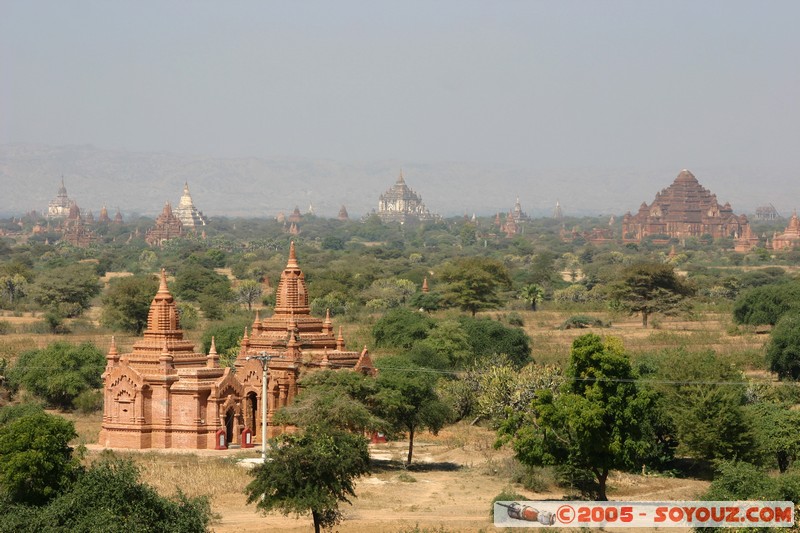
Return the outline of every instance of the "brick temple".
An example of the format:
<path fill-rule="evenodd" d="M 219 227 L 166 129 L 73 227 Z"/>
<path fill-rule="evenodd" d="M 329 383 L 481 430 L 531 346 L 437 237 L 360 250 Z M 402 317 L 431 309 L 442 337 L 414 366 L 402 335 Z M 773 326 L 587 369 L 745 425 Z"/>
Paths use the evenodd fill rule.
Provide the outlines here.
<path fill-rule="evenodd" d="M 233 368 L 221 367 L 213 340 L 209 354 L 198 353 L 191 342 L 184 338 L 175 301 L 167 286 L 166 274 L 162 270 L 159 289 L 152 302 L 143 338 L 134 343 L 132 353 L 119 354 L 113 338 L 107 357 L 107 366 L 104 375 L 104 407 L 100 445 L 116 448 L 165 448 L 212 449 L 218 445 L 217 434 L 222 430 L 228 443 L 240 444 L 243 429 L 251 429 L 254 443 L 260 443 L 265 433 L 269 437 L 279 434 L 287 428 L 272 425 L 272 418 L 276 410 L 292 403 L 298 391 L 298 381 L 304 373 L 324 368 L 353 370 L 372 375 L 376 372 L 366 347 L 360 352 L 346 351 L 341 331 L 335 336 L 329 315 L 323 320 L 310 316 L 305 278 L 298 264 L 292 243 L 287 265 L 281 276 L 274 316 L 262 320 L 256 315 L 251 334 L 245 331 L 240 351 Z M 262 390 L 262 365 L 248 356 L 269 355 L 267 391 L 267 428 L 261 428 Z"/>
<path fill-rule="evenodd" d="M 710 236 L 715 239 L 734 238 L 737 251 L 746 251 L 757 245 L 758 239 L 752 235 L 748 219 L 745 215 L 736 215 L 729 203 L 720 205 L 715 194 L 704 188 L 690 171 L 683 169 L 670 186 L 657 193 L 654 201 L 650 204 L 643 202 L 635 216 L 628 212 L 623 219 L 623 240 L 630 242 L 640 242 L 648 237 L 664 239 Z"/>
<path fill-rule="evenodd" d="M 379 197 L 378 208 L 377 215 L 385 222 L 398 222 L 402 224 L 411 222 L 430 221 L 434 220 L 438 217 L 430 213 L 422 201 L 422 197 L 409 187 L 405 181 L 401 170 L 398 179 L 392 187 Z"/>

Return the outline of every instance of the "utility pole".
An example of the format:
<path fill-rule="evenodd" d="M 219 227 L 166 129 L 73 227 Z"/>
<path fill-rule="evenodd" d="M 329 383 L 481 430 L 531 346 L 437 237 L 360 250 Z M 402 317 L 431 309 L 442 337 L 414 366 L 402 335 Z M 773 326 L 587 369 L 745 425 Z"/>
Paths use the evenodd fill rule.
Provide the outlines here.
<path fill-rule="evenodd" d="M 269 355 L 265 352 L 261 352 L 256 356 L 250 356 L 246 357 L 246 360 L 256 359 L 262 364 L 262 398 L 261 417 L 262 433 L 261 437 L 262 441 L 262 463 L 266 461 L 267 421 L 268 400 L 267 395 L 268 365 L 271 359 L 275 358 L 276 356 Z"/>

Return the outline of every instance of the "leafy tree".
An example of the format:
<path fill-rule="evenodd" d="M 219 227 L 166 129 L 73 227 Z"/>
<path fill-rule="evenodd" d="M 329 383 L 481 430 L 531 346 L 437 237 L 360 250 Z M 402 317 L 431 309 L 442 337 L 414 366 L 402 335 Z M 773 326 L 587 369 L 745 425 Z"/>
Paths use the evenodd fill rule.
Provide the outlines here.
<path fill-rule="evenodd" d="M 656 370 L 643 378 L 654 381 L 653 388 L 663 395 L 663 403 L 668 406 L 667 413 L 674 426 L 679 445 L 678 450 L 681 454 L 703 460 L 730 459 L 746 459 L 752 457 L 757 451 L 753 426 L 743 408 L 746 401 L 745 381 L 740 372 L 719 358 L 714 352 L 690 353 L 683 349 L 661 352 L 654 356 L 652 364 Z"/>
<path fill-rule="evenodd" d="M 194 262 L 190 262 L 177 271 L 172 289 L 177 297 L 189 301 L 200 301 L 202 296 L 221 302 L 229 302 L 232 298 L 230 279 L 216 272 L 211 268 Z"/>
<path fill-rule="evenodd" d="M 60 341 L 50 344 L 46 348 L 30 350 L 22 354 L 9 373 L 9 380 L 14 387 L 22 386 L 33 394 L 51 404 L 66 409 L 70 408 L 74 399 L 84 390 L 102 387 L 101 375 L 106 365 L 105 356 L 92 344 L 87 342 L 77 346 Z"/>
<path fill-rule="evenodd" d="M 666 314 L 673 313 L 684 298 L 694 293 L 693 288 L 678 277 L 672 266 L 659 263 L 638 263 L 623 269 L 618 282 L 611 289 L 612 296 L 620 301 L 629 309 L 632 314 L 641 313 L 643 327 L 647 327 L 648 318 L 650 314 L 659 312 Z"/>
<path fill-rule="evenodd" d="M 793 410 L 787 405 L 760 402 L 746 406 L 748 418 L 754 426 L 756 439 L 762 452 L 772 460 L 768 462 L 777 467 L 781 473 L 785 473 L 800 453 L 800 435 L 797 430 L 800 425 L 800 411 Z"/>
<path fill-rule="evenodd" d="M 359 433 L 370 431 L 385 430 L 386 423 L 372 413 L 373 397 L 377 389 L 377 383 L 375 379 L 356 372 L 345 370 L 324 370 L 309 374 L 302 379 L 302 389 L 292 405 L 282 409 L 276 416 L 276 423 L 281 424 L 285 423 L 305 427 L 325 427 Z"/>
<path fill-rule="evenodd" d="M 536 311 L 538 302 L 542 299 L 544 292 L 540 285 L 533 283 L 524 286 L 520 292 L 520 298 L 529 303 L 532 311 Z"/>
<path fill-rule="evenodd" d="M 469 342 L 473 362 L 500 354 L 505 354 L 518 369 L 531 361 L 531 354 L 530 337 L 519 327 L 509 327 L 497 321 L 486 318 L 474 318 L 463 316 L 458 319 Z"/>
<path fill-rule="evenodd" d="M 117 330 L 127 331 L 139 335 L 146 327 L 151 302 L 158 289 L 159 283 L 153 275 L 136 275 L 131 277 L 116 278 L 111 281 L 107 290 L 103 297 L 103 307 L 101 322 L 104 326 Z"/>
<path fill-rule="evenodd" d="M 474 316 L 480 310 L 498 308 L 502 302 L 498 292 L 502 289 L 510 288 L 511 282 L 508 271 L 503 264 L 493 259 L 482 257 L 467 257 L 443 266 L 440 273 L 440 278 L 444 284 L 442 297 L 445 304 L 469 312 Z"/>
<path fill-rule="evenodd" d="M 414 436 L 418 430 L 428 428 L 434 435 L 441 429 L 451 416 L 450 409 L 439 397 L 436 390 L 437 375 L 429 369 L 416 365 L 406 357 L 398 356 L 387 356 L 378 360 L 376 364 L 379 368 L 378 380 L 378 391 L 374 397 L 378 414 L 390 424 L 395 431 L 408 433 L 409 446 L 406 464 L 411 465 L 413 453 Z"/>
<path fill-rule="evenodd" d="M 8 299 L 9 305 L 13 307 L 17 300 L 25 296 L 28 284 L 27 279 L 22 275 L 18 273 L 0 276 L 0 293 Z"/>
<path fill-rule="evenodd" d="M 364 291 L 363 296 L 369 304 L 370 301 L 381 301 L 384 308 L 393 308 L 405 304 L 416 291 L 416 285 L 411 281 L 404 279 L 379 279 L 374 281 L 370 287 Z"/>
<path fill-rule="evenodd" d="M 140 482 L 136 466 L 129 460 L 119 459 L 108 453 L 95 462 L 84 472 L 80 474 L 75 482 L 46 505 L 38 508 L 32 508 L 20 505 L 6 507 L 0 502 L 0 511 L 5 517 L 0 519 L 0 531 L 20 531 L 24 532 L 51 531 L 90 532 L 98 531 L 117 532 L 206 532 L 211 519 L 211 511 L 206 497 L 188 498 L 179 492 L 174 499 L 162 497 L 151 487 Z M 21 518 L 18 522 L 15 515 Z"/>
<path fill-rule="evenodd" d="M 606 500 L 606 481 L 611 468 L 633 468 L 644 463 L 661 459 L 666 451 L 659 445 L 658 428 L 652 417 L 654 397 L 646 391 L 638 390 L 633 369 L 619 342 L 614 339 L 603 341 L 598 335 L 590 334 L 578 338 L 573 342 L 569 366 L 566 372 L 567 381 L 558 395 L 546 388 L 536 395 L 528 410 L 511 413 L 499 428 L 500 442 L 511 442 L 519 460 L 529 466 L 563 465 L 572 470 L 592 473 L 596 481 L 596 494 L 599 500 Z"/>
<path fill-rule="evenodd" d="M 0 407 L 0 426 L 4 425 L 11 421 L 27 416 L 45 413 L 44 408 L 40 404 L 33 402 L 25 402 L 27 403 L 13 404 Z"/>
<path fill-rule="evenodd" d="M 427 315 L 404 308 L 397 308 L 389 311 L 377 321 L 373 327 L 372 331 L 376 347 L 409 348 L 416 342 L 427 337 L 434 325 L 434 321 Z"/>
<path fill-rule="evenodd" d="M 37 505 L 45 503 L 69 486 L 75 478 L 80 468 L 78 460 L 72 457 L 72 448 L 68 446 L 69 441 L 77 436 L 72 422 L 57 416 L 40 413 L 15 419 L 0 427 L 0 488 L 12 502 Z"/>
<path fill-rule="evenodd" d="M 424 347 L 428 348 L 441 358 L 448 362 L 448 366 L 452 368 L 462 366 L 467 361 L 471 359 L 472 347 L 470 343 L 470 338 L 460 322 L 456 320 L 444 320 L 437 322 L 426 338 L 416 343 L 416 347 Z"/>
<path fill-rule="evenodd" d="M 787 379 L 796 380 L 800 379 L 800 314 L 790 313 L 784 315 L 779 319 L 772 332 L 766 351 L 766 357 L 771 371 L 776 372 L 780 379 Z"/>
<path fill-rule="evenodd" d="M 741 293 L 734 303 L 733 318 L 738 324 L 759 325 L 775 325 L 783 315 L 790 311 L 800 310 L 800 283 L 780 283 L 760 286 Z"/>
<path fill-rule="evenodd" d="M 204 353 L 209 353 L 212 337 L 214 338 L 217 351 L 219 354 L 227 352 L 233 347 L 238 346 L 244 334 L 245 330 L 252 322 L 248 319 L 236 317 L 213 325 L 205 329 L 201 339 L 202 348 Z"/>
<path fill-rule="evenodd" d="M 248 310 L 252 310 L 252 304 L 259 299 L 263 291 L 262 284 L 254 280 L 242 280 L 236 289 L 236 293 L 238 301 L 247 305 Z"/>
<path fill-rule="evenodd" d="M 363 436 L 342 432 L 309 428 L 301 434 L 282 434 L 271 444 L 270 459 L 250 471 L 254 478 L 246 488 L 249 503 L 256 503 L 257 508 L 266 512 L 279 509 L 284 515 L 293 514 L 299 516 L 311 511 L 316 533 L 322 528 L 332 527 L 343 519 L 339 506 L 340 502 L 349 502 L 348 497 L 355 496 L 354 480 L 369 472 L 369 454 L 366 440 Z"/>
<path fill-rule="evenodd" d="M 57 308 L 68 316 L 77 316 L 85 309 L 89 307 L 91 299 L 100 292 L 99 276 L 93 266 L 79 263 L 56 268 L 40 274 L 30 288 L 30 295 L 35 302 L 45 308 Z"/>
<path fill-rule="evenodd" d="M 717 463 L 714 478 L 707 492 L 701 498 L 706 501 L 736 501 L 755 500 L 778 501 L 798 501 L 800 497 L 800 473 L 793 471 L 777 477 L 772 477 L 766 472 L 761 471 L 754 465 L 740 461 L 721 461 Z"/>

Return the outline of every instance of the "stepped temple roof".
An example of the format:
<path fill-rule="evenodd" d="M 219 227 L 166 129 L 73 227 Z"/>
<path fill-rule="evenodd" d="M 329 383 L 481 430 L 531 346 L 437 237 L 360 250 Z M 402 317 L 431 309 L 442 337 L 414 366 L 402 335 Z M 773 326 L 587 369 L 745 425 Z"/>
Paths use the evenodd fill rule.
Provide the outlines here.
<path fill-rule="evenodd" d="M 398 179 L 392 187 L 379 197 L 379 201 L 377 215 L 385 222 L 398 222 L 402 223 L 416 221 L 426 221 L 435 220 L 437 217 L 431 214 L 422 202 L 422 197 L 406 185 L 402 171 L 401 171 Z"/>
<path fill-rule="evenodd" d="M 174 211 L 175 216 L 180 220 L 184 228 L 193 228 L 199 226 L 205 226 L 207 223 L 207 218 L 194 206 L 192 198 L 189 191 L 188 182 L 185 182 L 183 192 L 178 206 Z"/>

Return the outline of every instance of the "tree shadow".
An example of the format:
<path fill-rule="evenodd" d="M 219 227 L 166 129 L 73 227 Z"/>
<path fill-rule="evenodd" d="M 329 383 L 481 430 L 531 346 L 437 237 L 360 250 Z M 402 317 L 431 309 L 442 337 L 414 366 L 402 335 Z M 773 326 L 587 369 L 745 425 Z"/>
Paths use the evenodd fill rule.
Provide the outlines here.
<path fill-rule="evenodd" d="M 371 459 L 371 466 L 374 472 L 410 471 L 413 472 L 450 472 L 459 470 L 463 466 L 456 463 L 443 461 L 444 462 L 424 462 L 416 463 L 412 462 L 411 466 L 406 466 L 404 461 L 380 459 Z"/>

